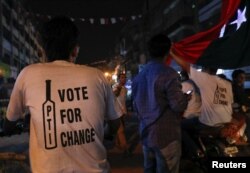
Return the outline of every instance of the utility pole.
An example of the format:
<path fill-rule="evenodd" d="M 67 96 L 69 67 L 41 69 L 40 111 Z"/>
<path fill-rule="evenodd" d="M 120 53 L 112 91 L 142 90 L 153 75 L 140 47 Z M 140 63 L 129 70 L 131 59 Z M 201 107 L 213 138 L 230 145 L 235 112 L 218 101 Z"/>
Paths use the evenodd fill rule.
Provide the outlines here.
<path fill-rule="evenodd" d="M 3 31 L 2 18 L 3 14 L 2 13 L 3 9 L 2 11 L 2 0 L 0 0 L 0 59 L 2 62 L 3 54 L 3 50 L 2 52 L 3 47 L 2 43 L 3 45 Z"/>
<path fill-rule="evenodd" d="M 149 0 L 146 0 L 146 11 L 145 18 L 143 22 L 143 48 L 145 52 L 146 49 L 146 44 L 149 30 L 150 18 L 150 13 Z"/>
<path fill-rule="evenodd" d="M 198 1 L 197 0 L 193 0 L 192 5 L 193 14 L 194 18 L 194 28 L 195 32 L 199 32 L 199 14 Z"/>

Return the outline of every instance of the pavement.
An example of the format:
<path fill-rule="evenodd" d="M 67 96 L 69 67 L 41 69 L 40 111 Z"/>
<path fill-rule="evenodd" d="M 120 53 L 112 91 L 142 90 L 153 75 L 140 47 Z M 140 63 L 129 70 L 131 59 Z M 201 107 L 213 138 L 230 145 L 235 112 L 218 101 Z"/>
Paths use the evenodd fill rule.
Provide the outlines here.
<path fill-rule="evenodd" d="M 109 148 L 108 151 L 108 159 L 110 163 L 112 171 L 112 173 L 143 173 L 143 167 L 142 169 L 143 161 L 143 156 L 141 150 L 141 146 L 139 143 L 135 148 L 133 154 L 133 155 L 128 157 L 124 155 L 122 151 L 115 147 Z M 18 170 L 18 173 L 28 173 L 29 171 L 23 171 L 28 169 L 26 167 L 29 166 L 28 156 L 29 144 L 29 134 L 27 133 L 23 133 L 19 135 L 15 135 L 8 137 L 4 137 L 0 138 L 0 172 L 2 173 L 1 169 L 1 165 L 7 164 L 5 163 L 7 162 L 3 162 L 1 158 L 1 154 L 8 152 L 9 153 L 22 154 L 26 156 L 24 163 L 27 163 L 25 168 L 19 168 L 23 166 L 23 162 L 22 164 L 12 162 L 11 164 L 12 164 L 16 165 L 16 169 L 12 171 L 8 171 L 8 173 L 17 173 L 16 171 Z M 23 169 L 23 170 L 22 172 L 21 169 Z"/>
<path fill-rule="evenodd" d="M 109 144 L 104 142 L 105 145 L 108 151 L 108 159 L 110 163 L 111 167 L 112 173 L 143 173 L 143 159 L 142 146 L 141 146 L 139 137 L 138 132 L 138 123 L 137 119 L 134 115 L 130 114 L 130 116 L 126 117 L 125 120 L 125 133 L 127 141 L 127 142 L 130 146 L 130 151 L 132 152 L 128 155 L 129 154 L 124 154 L 124 152 L 115 146 L 112 142 Z"/>
<path fill-rule="evenodd" d="M 29 158 L 28 154 L 29 146 L 29 135 L 27 132 L 19 135 L 15 135 L 8 137 L 1 137 L 0 140 L 0 173 L 30 173 Z"/>
<path fill-rule="evenodd" d="M 114 149 L 108 150 L 108 159 L 111 166 L 112 173 L 143 173 L 143 155 L 141 151 L 141 145 L 138 145 L 131 156 L 124 156 L 123 152 L 118 149 L 116 147 L 112 148 Z"/>

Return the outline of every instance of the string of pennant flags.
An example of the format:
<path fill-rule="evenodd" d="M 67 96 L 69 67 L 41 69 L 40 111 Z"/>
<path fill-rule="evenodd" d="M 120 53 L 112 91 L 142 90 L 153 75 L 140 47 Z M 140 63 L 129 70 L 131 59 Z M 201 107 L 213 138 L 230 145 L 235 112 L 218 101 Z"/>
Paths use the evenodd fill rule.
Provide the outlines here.
<path fill-rule="evenodd" d="M 72 22 L 73 21 L 77 21 L 91 24 L 95 24 L 106 25 L 114 24 L 122 22 L 126 22 L 130 20 L 136 20 L 142 18 L 142 15 L 140 14 L 136 15 L 127 16 L 117 17 L 107 17 L 91 18 L 92 17 L 86 18 L 75 18 L 71 17 Z M 49 19 L 53 16 L 49 15 L 42 15 L 37 13 L 37 14 L 34 15 L 38 18 Z"/>

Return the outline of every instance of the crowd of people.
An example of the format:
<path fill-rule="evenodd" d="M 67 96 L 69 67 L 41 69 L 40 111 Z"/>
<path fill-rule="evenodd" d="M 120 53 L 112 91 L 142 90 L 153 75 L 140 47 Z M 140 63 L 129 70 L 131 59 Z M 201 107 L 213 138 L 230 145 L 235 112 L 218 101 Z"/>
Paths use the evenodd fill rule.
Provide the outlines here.
<path fill-rule="evenodd" d="M 30 143 L 29 147 L 30 161 L 32 172 L 46 173 L 67 172 L 98 172 L 107 173 L 111 171 L 107 156 L 107 152 L 103 143 L 105 127 L 104 122 L 108 124 L 110 136 L 114 137 L 115 144 L 125 155 L 130 152 L 125 131 L 125 118 L 128 114 L 126 103 L 127 90 L 125 86 L 126 80 L 126 74 L 119 74 L 117 84 L 112 87 L 101 71 L 96 68 L 75 64 L 79 49 L 79 31 L 75 24 L 68 18 L 60 16 L 52 19 L 44 24 L 40 32 L 41 42 L 43 49 L 43 55 L 46 59 L 47 63 L 38 63 L 27 66 L 21 71 L 16 80 L 9 103 L 3 128 L 6 135 L 11 135 L 15 130 L 17 120 L 24 117 L 28 109 L 30 117 Z M 247 111 L 250 106 L 250 100 L 244 90 L 245 74 L 244 70 L 235 70 L 232 75 L 232 82 L 216 75 L 217 69 L 210 67 L 203 67 L 201 71 L 197 71 L 196 67 L 190 64 L 174 54 L 171 50 L 171 40 L 164 34 L 158 34 L 149 39 L 147 46 L 150 59 L 140 72 L 133 78 L 132 93 L 133 107 L 139 122 L 139 132 L 144 158 L 144 173 L 178 173 L 181 159 L 186 146 L 189 146 L 190 157 L 204 157 L 204 154 L 190 136 L 207 128 L 216 128 L 233 120 L 233 103 L 237 103 L 241 112 Z M 183 70 L 180 74 L 165 63 L 169 53 Z M 246 132 L 249 137 L 249 119 L 246 117 Z"/>

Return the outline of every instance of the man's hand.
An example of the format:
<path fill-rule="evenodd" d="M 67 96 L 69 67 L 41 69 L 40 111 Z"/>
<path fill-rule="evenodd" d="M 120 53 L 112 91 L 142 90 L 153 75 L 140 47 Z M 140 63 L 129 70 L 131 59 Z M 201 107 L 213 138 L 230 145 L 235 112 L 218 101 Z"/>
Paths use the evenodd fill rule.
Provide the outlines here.
<path fill-rule="evenodd" d="M 123 86 L 118 85 L 113 92 L 114 92 L 114 93 L 117 98 L 120 94 L 122 87 Z"/>
<path fill-rule="evenodd" d="M 185 94 L 183 95 L 185 95 L 187 100 L 190 101 L 192 97 L 192 94 L 183 93 Z"/>
<path fill-rule="evenodd" d="M 189 73 L 190 73 L 190 63 L 187 62 L 183 59 L 186 57 L 181 57 L 177 55 L 174 51 L 174 49 L 172 46 L 169 53 L 170 55 L 176 62 L 181 68 Z"/>

